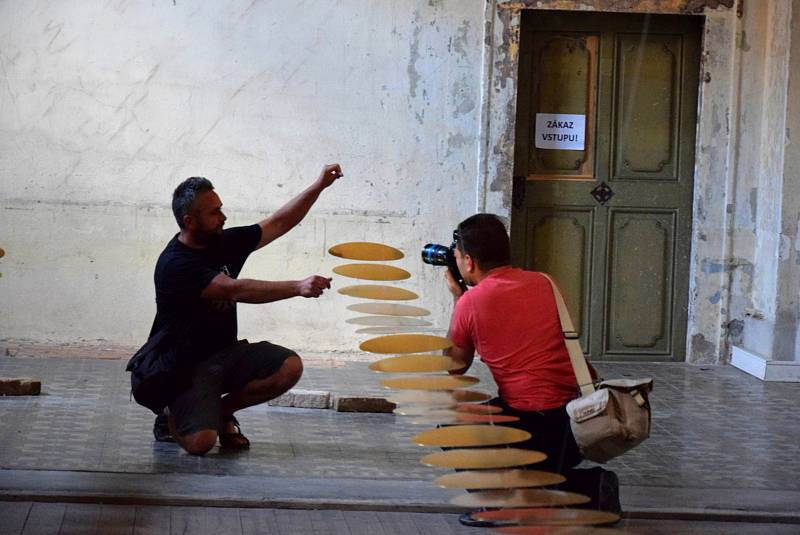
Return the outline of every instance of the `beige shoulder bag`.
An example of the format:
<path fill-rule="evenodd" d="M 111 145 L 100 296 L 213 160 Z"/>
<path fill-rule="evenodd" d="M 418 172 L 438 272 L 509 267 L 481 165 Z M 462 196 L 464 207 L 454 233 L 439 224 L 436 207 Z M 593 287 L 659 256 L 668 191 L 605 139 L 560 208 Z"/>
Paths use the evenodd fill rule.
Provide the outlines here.
<path fill-rule="evenodd" d="M 653 385 L 653 378 L 608 380 L 600 382 L 596 388 L 593 382 L 570 316 L 560 291 L 550 276 L 542 273 L 549 281 L 553 289 L 565 342 L 576 378 L 581 392 L 581 396 L 567 404 L 566 410 L 570 418 L 572 431 L 582 454 L 585 458 L 600 463 L 604 463 L 638 445 L 649 436 L 651 415 L 648 395 Z"/>

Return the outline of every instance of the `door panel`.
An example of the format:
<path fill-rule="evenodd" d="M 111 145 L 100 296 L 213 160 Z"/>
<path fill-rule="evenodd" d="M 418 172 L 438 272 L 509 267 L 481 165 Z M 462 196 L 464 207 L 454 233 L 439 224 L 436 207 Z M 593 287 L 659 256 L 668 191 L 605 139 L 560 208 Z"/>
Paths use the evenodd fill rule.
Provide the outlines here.
<path fill-rule="evenodd" d="M 605 355 L 633 353 L 660 356 L 669 355 L 671 350 L 671 315 L 669 311 L 673 276 L 675 212 L 612 210 L 610 214 L 609 235 L 609 260 L 611 277 L 608 282 L 607 325 Z"/>
<path fill-rule="evenodd" d="M 682 36 L 670 35 L 649 35 L 645 36 L 626 34 L 618 36 L 616 48 L 619 52 L 616 78 L 621 89 L 617 96 L 617 118 L 613 134 L 617 142 L 614 177 L 632 179 L 677 179 L 676 127 L 679 122 L 679 100 L 680 80 L 677 69 L 681 56 Z"/>
<path fill-rule="evenodd" d="M 573 297 L 567 304 L 571 316 L 582 337 L 581 343 L 586 345 L 590 333 L 589 316 L 589 307 L 591 291 L 591 268 L 593 227 L 593 207 L 568 209 L 560 209 L 556 207 L 531 210 L 527 219 L 528 227 L 526 234 L 528 238 L 525 256 L 528 260 L 525 269 L 550 273 L 558 282 L 564 293 Z M 557 248 L 561 254 L 555 255 L 549 253 Z"/>
<path fill-rule="evenodd" d="M 515 264 L 553 274 L 564 291 L 585 352 L 598 359 L 684 360 L 694 161 L 694 143 L 702 18 L 687 16 L 653 16 L 525 10 L 522 17 L 514 170 L 515 180 L 525 183 L 523 200 L 517 198 L 512 211 L 512 248 Z M 550 150 L 535 147 L 536 113 L 586 115 L 585 150 Z M 612 198 L 596 200 L 592 193 L 603 181 L 613 193 Z"/>
<path fill-rule="evenodd" d="M 586 131 L 591 132 L 594 126 L 593 115 L 594 101 L 593 97 L 596 86 L 598 35 L 582 33 L 569 34 L 542 32 L 533 51 L 533 63 L 530 68 L 535 72 L 534 110 L 550 110 L 554 113 L 587 115 Z M 576 177 L 591 177 L 594 164 L 592 150 L 579 151 L 538 149 L 531 146 L 529 168 L 537 178 L 545 178 L 554 175 L 572 175 Z M 592 143 L 587 143 L 588 147 L 592 148 Z"/>

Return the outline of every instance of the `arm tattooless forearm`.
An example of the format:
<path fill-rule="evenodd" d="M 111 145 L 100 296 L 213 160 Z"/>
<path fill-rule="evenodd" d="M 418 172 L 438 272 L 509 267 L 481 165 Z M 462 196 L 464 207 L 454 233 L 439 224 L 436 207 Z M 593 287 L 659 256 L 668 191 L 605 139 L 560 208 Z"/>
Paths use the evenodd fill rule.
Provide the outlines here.
<path fill-rule="evenodd" d="M 237 302 L 258 304 L 277 301 L 299 296 L 300 295 L 299 288 L 300 281 L 267 281 L 248 279 L 238 280 L 232 296 L 233 300 Z"/>
<path fill-rule="evenodd" d="M 234 279 L 223 274 L 218 274 L 200 294 L 203 299 L 215 301 L 232 301 L 248 303 L 266 303 L 294 297 L 300 295 L 299 281 L 265 281 L 249 279 Z"/>
<path fill-rule="evenodd" d="M 267 303 L 299 296 L 309 298 L 318 298 L 330 287 L 331 278 L 313 275 L 300 281 L 267 281 L 247 279 L 234 279 L 221 273 L 215 276 L 201 293 L 203 299 L 218 301 L 232 301 L 250 303 Z"/>
<path fill-rule="evenodd" d="M 452 345 L 449 349 L 444 350 L 444 354 L 450 357 L 458 363 L 464 365 L 457 369 L 448 371 L 452 375 L 460 375 L 465 373 L 470 367 L 474 358 L 474 348 L 465 349 L 455 345 Z M 454 307 L 461 295 L 454 295 Z M 450 329 L 448 331 L 448 339 L 451 335 Z M 451 316 L 451 326 L 453 324 Z"/>
<path fill-rule="evenodd" d="M 262 237 L 258 247 L 261 247 L 273 241 L 286 233 L 301 222 L 318 198 L 324 188 L 319 183 L 315 183 L 290 201 L 269 217 L 259 223 L 262 230 Z"/>

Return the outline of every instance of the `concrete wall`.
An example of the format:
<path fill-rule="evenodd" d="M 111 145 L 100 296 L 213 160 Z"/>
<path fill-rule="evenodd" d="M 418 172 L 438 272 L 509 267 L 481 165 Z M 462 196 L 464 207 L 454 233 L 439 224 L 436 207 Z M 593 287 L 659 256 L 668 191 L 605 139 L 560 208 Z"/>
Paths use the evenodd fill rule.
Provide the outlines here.
<path fill-rule="evenodd" d="M 315 179 L 323 163 L 341 162 L 346 176 L 322 198 L 301 226 L 252 258 L 242 276 L 279 280 L 327 273 L 340 262 L 324 253 L 334 243 L 356 240 L 382 241 L 404 249 L 409 256 L 399 263 L 415 276 L 405 285 L 424 296 L 417 304 L 433 309 L 435 324 L 445 327 L 448 303 L 438 269 L 422 266 L 417 253 L 426 241 L 449 242 L 452 227 L 475 208 L 481 104 L 484 2 L 355 0 L 190 2 L 161 0 L 153 2 L 77 2 L 33 0 L 0 2 L 0 245 L 8 253 L 0 262 L 0 339 L 24 339 L 42 342 L 140 344 L 147 335 L 154 311 L 152 273 L 158 253 L 177 230 L 168 205 L 173 187 L 186 176 L 201 175 L 211 178 L 224 202 L 230 225 L 251 224 L 276 209 Z M 240 335 L 254 339 L 270 339 L 301 350 L 351 351 L 357 342 L 343 308 L 356 300 L 333 293 L 317 301 L 299 299 L 263 306 L 240 305 Z M 334 280 L 341 287 L 353 281 Z"/>
<path fill-rule="evenodd" d="M 522 9 L 560 9 L 704 14 L 702 79 L 698 119 L 687 354 L 690 362 L 726 362 L 733 345 L 776 359 L 794 360 L 800 352 L 798 293 L 800 286 L 800 150 L 796 143 L 800 120 L 800 0 L 739 1 L 659 0 L 619 3 L 611 0 L 423 1 L 203 2 L 39 2 L 0 2 L 0 245 L 8 254 L 0 263 L 0 337 L 54 342 L 136 344 L 144 338 L 153 314 L 152 268 L 159 251 L 176 230 L 168 206 L 171 189 L 186 176 L 201 174 L 214 180 L 232 225 L 252 223 L 274 210 L 313 180 L 323 162 L 341 161 L 347 177 L 326 193 L 301 227 L 252 259 L 243 275 L 271 279 L 298 278 L 314 272 L 327 273 L 339 262 L 324 254 L 328 246 L 347 240 L 376 240 L 399 246 L 410 255 L 399 264 L 414 274 L 406 286 L 419 292 L 436 325 L 445 327 L 449 304 L 439 270 L 420 264 L 417 250 L 428 241 L 448 242 L 453 224 L 478 209 L 510 216 L 519 24 Z M 318 301 L 295 300 L 263 306 L 240 306 L 242 336 L 271 339 L 303 350 L 350 351 L 357 341 L 342 309 L 352 300 L 333 293 Z"/>
<path fill-rule="evenodd" d="M 787 0 L 775 0 L 760 6 L 746 4 L 737 43 L 741 64 L 738 123 L 737 164 L 734 169 L 734 185 L 729 203 L 731 210 L 730 299 L 727 324 L 730 344 L 773 360 L 796 360 L 798 355 L 797 335 L 800 271 L 797 240 L 800 221 L 800 191 L 797 184 L 797 161 L 800 149 L 792 140 L 792 130 L 798 127 L 797 101 L 800 96 L 797 80 L 800 48 L 798 41 L 798 11 L 800 3 Z"/>

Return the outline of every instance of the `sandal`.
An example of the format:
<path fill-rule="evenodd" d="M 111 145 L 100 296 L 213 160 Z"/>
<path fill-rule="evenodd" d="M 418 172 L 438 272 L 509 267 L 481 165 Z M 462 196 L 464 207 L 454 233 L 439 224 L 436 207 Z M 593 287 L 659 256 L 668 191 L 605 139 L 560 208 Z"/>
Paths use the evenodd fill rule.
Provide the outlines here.
<path fill-rule="evenodd" d="M 224 449 L 239 450 L 249 449 L 250 445 L 250 441 L 242 434 L 239 422 L 233 415 L 227 415 L 222 417 L 224 426 L 226 428 L 228 423 L 233 423 L 235 432 L 220 432 L 218 436 L 220 447 Z"/>

